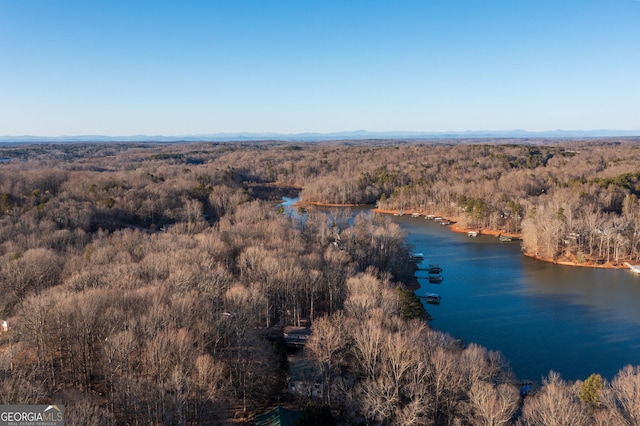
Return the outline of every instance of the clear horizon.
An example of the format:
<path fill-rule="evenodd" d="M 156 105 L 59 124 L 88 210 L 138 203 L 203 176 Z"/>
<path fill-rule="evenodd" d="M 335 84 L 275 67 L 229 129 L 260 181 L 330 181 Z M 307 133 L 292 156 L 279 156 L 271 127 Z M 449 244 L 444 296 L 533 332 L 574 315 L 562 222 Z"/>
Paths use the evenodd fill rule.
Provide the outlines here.
<path fill-rule="evenodd" d="M 134 2 L 35 1 L 19 2 L 0 0 L 0 44 L 4 66 L 0 68 L 0 135 L 48 137 L 91 135 L 113 136 L 150 135 L 172 136 L 229 133 L 335 133 L 356 131 L 440 133 L 525 130 L 529 132 L 610 130 L 626 132 L 639 130 L 640 90 L 637 74 L 640 64 L 640 2 L 635 0 L 499 1 L 371 1 L 335 2 L 193 1 L 182 4 L 163 0 Z"/>
<path fill-rule="evenodd" d="M 379 135 L 383 136 L 397 134 L 401 139 L 402 135 L 420 137 L 434 137 L 452 135 L 456 137 L 467 135 L 471 138 L 487 135 L 491 136 L 516 138 L 520 135 L 528 137 L 553 137 L 545 135 L 557 134 L 570 137 L 640 137 L 640 130 L 600 129 L 585 130 L 579 129 L 561 129 L 534 131 L 529 131 L 525 129 L 495 130 L 486 129 L 478 130 L 443 131 L 439 132 L 431 131 L 408 131 L 404 130 L 384 131 L 369 131 L 365 129 L 331 132 L 306 132 L 290 133 L 268 132 L 224 132 L 189 134 L 127 134 L 115 135 L 93 134 L 53 135 L 35 135 L 31 134 L 19 135 L 0 135 L 0 140 L 5 140 L 25 138 L 44 139 L 105 138 L 119 139 L 134 138 L 160 138 L 165 139 L 178 138 L 219 137 L 272 137 L 279 138 L 292 137 L 317 136 L 318 138 L 344 135 L 355 135 L 362 134 L 374 136 Z"/>

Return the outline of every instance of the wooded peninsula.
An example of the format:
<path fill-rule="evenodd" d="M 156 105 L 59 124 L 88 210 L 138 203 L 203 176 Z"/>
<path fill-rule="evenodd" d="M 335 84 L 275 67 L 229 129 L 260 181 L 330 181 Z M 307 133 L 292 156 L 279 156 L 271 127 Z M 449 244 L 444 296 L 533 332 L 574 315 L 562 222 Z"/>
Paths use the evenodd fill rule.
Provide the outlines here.
<path fill-rule="evenodd" d="M 299 196 L 304 202 L 335 205 L 368 204 L 383 210 L 436 215 L 448 218 L 461 229 L 519 236 L 524 254 L 544 260 L 588 266 L 615 267 L 640 263 L 640 138 L 576 140 L 380 140 L 301 143 L 272 141 L 256 142 L 16 144 L 0 147 L 0 404 L 59 404 L 65 406 L 65 425 L 261 424 L 265 413 L 277 406 L 298 419 L 296 424 L 465 425 L 628 425 L 640 420 L 640 366 L 626 366 L 610 381 L 597 374 L 572 383 L 552 372 L 535 388 L 517 381 L 501 354 L 431 329 L 425 307 L 412 291 L 415 271 L 405 233 L 385 215 L 364 213 L 354 218 L 344 209 L 301 208 L 295 216 L 278 206 L 283 196 Z"/>

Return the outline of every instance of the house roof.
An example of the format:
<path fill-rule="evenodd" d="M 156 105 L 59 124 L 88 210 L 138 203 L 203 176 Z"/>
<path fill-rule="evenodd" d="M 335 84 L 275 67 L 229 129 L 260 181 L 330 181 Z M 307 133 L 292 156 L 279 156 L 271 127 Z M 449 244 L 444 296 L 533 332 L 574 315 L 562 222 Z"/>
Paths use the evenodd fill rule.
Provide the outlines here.
<path fill-rule="evenodd" d="M 301 411 L 290 410 L 280 406 L 277 406 L 268 412 L 256 416 L 256 426 L 293 426 L 298 417 L 301 415 Z"/>

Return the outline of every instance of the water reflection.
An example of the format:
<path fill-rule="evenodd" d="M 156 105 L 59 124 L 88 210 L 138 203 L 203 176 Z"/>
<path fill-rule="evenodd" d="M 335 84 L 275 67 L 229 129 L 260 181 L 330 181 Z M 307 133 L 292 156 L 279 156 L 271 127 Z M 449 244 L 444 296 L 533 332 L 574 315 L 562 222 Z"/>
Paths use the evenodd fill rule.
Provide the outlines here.
<path fill-rule="evenodd" d="M 590 269 L 555 265 L 534 260 L 523 256 L 518 243 L 501 243 L 494 237 L 482 236 L 471 238 L 425 220 L 405 217 L 393 217 L 408 233 L 408 240 L 418 252 L 425 253 L 424 263 L 439 263 L 444 269 L 444 282 L 435 286 L 420 278 L 421 288 L 416 293 L 438 292 L 442 297 L 441 305 L 426 307 L 434 317 L 433 327 L 470 342 L 475 342 L 504 353 L 518 377 L 539 380 L 551 370 L 559 371 L 564 379 L 584 379 L 595 371 L 611 379 L 625 364 L 640 364 L 640 311 L 636 308 L 640 300 L 640 278 L 625 270 Z"/>
<path fill-rule="evenodd" d="M 569 380 L 584 379 L 595 371 L 610 379 L 626 364 L 640 364 L 640 279 L 627 270 L 610 270 L 570 267 L 541 262 L 523 256 L 518 242 L 500 243 L 496 237 L 482 236 L 472 238 L 463 233 L 454 233 L 444 226 L 419 218 L 389 216 L 408 232 L 408 241 L 416 251 L 424 254 L 423 266 L 437 262 L 443 269 L 444 282 L 437 284 L 429 284 L 426 272 L 418 271 L 421 287 L 416 294 L 437 293 L 442 297 L 441 305 L 425 305 L 433 317 L 432 327 L 468 342 L 476 342 L 490 349 L 502 351 L 518 378 L 539 381 L 553 369 Z M 285 199 L 283 206 L 291 214 L 295 214 L 295 199 Z M 353 215 L 369 208 L 352 208 Z"/>
<path fill-rule="evenodd" d="M 530 259 L 523 263 L 524 269 L 525 290 L 533 294 L 551 295 L 559 298 L 563 298 L 569 303 L 584 305 L 588 306 L 604 315 L 611 314 L 620 320 L 632 322 L 640 326 L 640 311 L 637 306 L 640 299 L 640 278 L 627 270 L 614 270 L 583 268 L 576 268 L 547 264 Z"/>

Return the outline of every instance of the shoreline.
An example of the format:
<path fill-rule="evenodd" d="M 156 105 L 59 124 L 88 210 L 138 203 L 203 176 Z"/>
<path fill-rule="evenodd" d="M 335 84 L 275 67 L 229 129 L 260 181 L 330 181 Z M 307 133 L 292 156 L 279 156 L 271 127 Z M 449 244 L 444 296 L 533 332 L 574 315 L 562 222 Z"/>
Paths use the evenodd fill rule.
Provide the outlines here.
<path fill-rule="evenodd" d="M 523 255 L 530 258 L 541 261 L 560 265 L 565 266 L 573 266 L 590 268 L 609 269 L 623 269 L 630 270 L 630 268 L 623 263 L 611 263 L 611 262 L 600 264 L 596 264 L 592 262 L 580 262 L 568 260 L 545 258 L 540 256 L 529 254 L 523 252 Z"/>
<path fill-rule="evenodd" d="M 300 207 L 304 208 L 309 207 L 358 207 L 366 205 L 364 204 L 350 204 L 328 203 L 310 201 L 300 200 L 293 204 L 294 207 Z"/>
<path fill-rule="evenodd" d="M 609 263 L 579 262 L 568 259 L 555 259 L 547 258 L 523 252 L 524 256 L 540 261 L 565 266 L 569 266 L 604 269 L 625 269 L 629 270 L 630 268 L 624 264 L 624 261 L 617 263 L 607 262 Z M 447 226 L 452 232 L 463 233 L 476 232 L 480 235 L 500 237 L 498 236 L 506 236 L 521 240 L 523 235 L 520 233 L 513 233 L 495 230 L 479 228 L 465 228 L 461 227 L 455 222 Z M 300 200 L 293 205 L 296 207 L 360 207 L 366 204 L 349 204 L 327 203 Z M 381 209 L 376 207 L 370 210 L 377 213 L 398 215 L 400 211 L 391 209 Z M 405 210 L 405 215 L 410 215 L 415 212 L 411 210 Z"/>
<path fill-rule="evenodd" d="M 454 223 L 455 224 L 449 225 L 449 229 L 454 232 L 461 233 L 476 232 L 480 235 L 485 235 L 498 237 L 501 236 L 506 236 L 514 238 L 520 240 L 522 239 L 522 233 L 513 233 L 496 230 L 485 229 L 481 228 L 463 228 Z"/>
<path fill-rule="evenodd" d="M 482 228 L 466 228 L 460 227 L 454 220 L 450 225 L 446 225 L 451 231 L 459 233 L 477 232 L 478 235 L 501 236 L 501 235 L 519 239 L 523 238 L 521 233 L 514 233 L 497 230 L 494 230 Z M 386 214 L 391 214 L 395 215 L 399 214 L 399 210 L 387 210 L 378 208 L 374 208 L 372 211 L 379 213 Z M 412 215 L 415 211 L 409 210 L 405 211 L 405 215 Z M 424 218 L 424 215 L 419 216 Z"/>
<path fill-rule="evenodd" d="M 540 261 L 565 266 L 585 267 L 589 268 L 610 269 L 630 269 L 623 261 L 619 263 L 605 263 L 579 262 L 568 259 L 555 259 L 547 258 L 523 252 L 524 256 Z M 512 233 L 496 230 L 472 228 L 465 228 L 461 227 L 455 223 L 447 226 L 451 231 L 459 233 L 477 232 L 480 235 L 485 235 L 498 237 L 502 235 L 511 237 L 517 239 L 522 239 L 522 233 Z M 388 210 L 375 208 L 371 211 L 384 214 L 392 214 L 397 215 L 400 210 Z M 414 211 L 405 211 L 405 215 L 411 215 Z"/>

